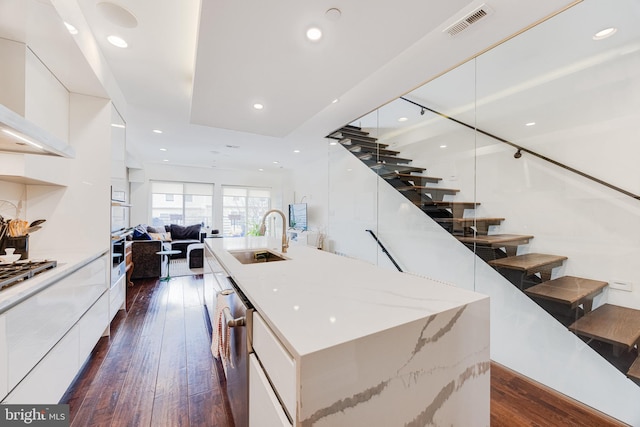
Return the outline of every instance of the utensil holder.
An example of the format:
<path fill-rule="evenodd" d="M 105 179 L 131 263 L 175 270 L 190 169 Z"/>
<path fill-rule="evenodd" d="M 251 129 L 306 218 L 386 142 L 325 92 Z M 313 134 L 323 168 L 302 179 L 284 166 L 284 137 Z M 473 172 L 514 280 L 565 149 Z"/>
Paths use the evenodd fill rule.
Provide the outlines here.
<path fill-rule="evenodd" d="M 29 258 L 28 245 L 29 247 L 29 236 L 28 235 L 24 236 L 16 237 L 5 236 L 0 243 L 0 253 L 5 253 L 5 248 L 15 248 L 14 254 L 21 254 L 20 260 L 25 260 Z"/>

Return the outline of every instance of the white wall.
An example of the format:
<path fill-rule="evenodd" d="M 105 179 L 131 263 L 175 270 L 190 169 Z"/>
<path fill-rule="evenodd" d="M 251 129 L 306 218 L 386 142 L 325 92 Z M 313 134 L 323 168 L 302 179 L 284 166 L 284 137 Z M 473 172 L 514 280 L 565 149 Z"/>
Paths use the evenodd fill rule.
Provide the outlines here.
<path fill-rule="evenodd" d="M 52 158 L 48 156 L 39 156 L 33 158 L 41 163 L 41 167 L 67 175 L 67 186 L 27 185 L 27 211 L 30 220 L 42 218 L 47 220 L 42 229 L 30 236 L 30 246 L 34 251 L 52 254 L 60 250 L 85 253 L 90 254 L 109 249 L 110 235 L 109 231 L 110 217 L 110 178 L 111 138 L 110 134 L 111 110 L 110 100 L 71 93 L 70 102 L 70 143 L 76 152 L 76 157 L 72 159 Z"/>
<path fill-rule="evenodd" d="M 323 138 L 311 141 L 304 147 L 305 155 L 291 172 L 287 184 L 290 189 L 289 194 L 295 196 L 286 203 L 307 203 L 308 225 L 308 232 L 300 237 L 301 242 L 311 245 L 316 245 L 320 234 L 326 235 L 328 227 L 329 197 L 328 141 Z M 331 242 L 325 238 L 324 242 L 325 248 L 330 248 Z"/>
<path fill-rule="evenodd" d="M 528 154 L 517 160 L 513 156 L 515 150 L 503 144 L 493 142 L 486 137 L 478 136 L 479 150 L 475 151 L 464 133 L 447 134 L 448 152 L 426 144 L 414 144 L 402 150 L 401 155 L 414 159 L 414 163 L 428 167 L 429 175 L 446 178 L 438 185 L 447 188 L 456 188 L 462 190 L 453 200 L 481 202 L 475 214 L 479 217 L 505 217 L 501 225 L 492 228 L 492 233 L 530 234 L 534 236 L 529 245 L 520 248 L 520 253 L 532 252 L 562 255 L 569 257 L 563 266 L 554 270 L 554 276 L 571 275 L 610 282 L 617 281 L 631 284 L 632 292 L 607 288 L 604 298 L 600 298 L 596 303 L 607 302 L 640 309 L 640 272 L 636 267 L 640 254 L 640 229 L 633 226 L 640 213 L 640 202 Z M 567 138 L 554 150 L 551 144 L 545 144 L 545 155 L 568 164 L 585 164 L 588 158 L 593 165 L 588 169 L 600 179 L 613 180 L 628 170 L 628 189 L 638 188 L 636 168 L 606 164 L 605 158 L 610 155 L 608 145 L 595 143 L 603 131 L 594 129 L 594 123 L 582 129 L 576 129 L 572 138 Z M 628 143 L 624 150 L 625 157 L 636 158 L 640 153 L 636 143 Z M 635 128 L 629 126 L 619 140 L 634 141 Z M 571 141 L 584 146 L 569 148 Z M 624 129 L 620 128 L 616 133 L 621 134 Z"/>

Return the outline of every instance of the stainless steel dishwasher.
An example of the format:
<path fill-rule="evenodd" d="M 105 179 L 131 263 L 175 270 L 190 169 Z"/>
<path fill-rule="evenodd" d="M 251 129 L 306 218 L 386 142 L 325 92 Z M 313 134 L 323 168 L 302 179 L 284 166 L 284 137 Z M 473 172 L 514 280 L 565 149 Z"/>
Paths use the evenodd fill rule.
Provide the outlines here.
<path fill-rule="evenodd" d="M 249 416 L 249 387 L 248 366 L 249 354 L 253 351 L 251 347 L 252 315 L 254 308 L 231 277 L 227 277 L 220 284 L 223 288 L 222 293 L 227 295 L 229 310 L 225 310 L 225 320 L 230 330 L 230 339 L 229 343 L 230 349 L 230 361 L 227 365 L 226 380 L 226 389 L 234 421 L 235 427 L 247 427 Z"/>

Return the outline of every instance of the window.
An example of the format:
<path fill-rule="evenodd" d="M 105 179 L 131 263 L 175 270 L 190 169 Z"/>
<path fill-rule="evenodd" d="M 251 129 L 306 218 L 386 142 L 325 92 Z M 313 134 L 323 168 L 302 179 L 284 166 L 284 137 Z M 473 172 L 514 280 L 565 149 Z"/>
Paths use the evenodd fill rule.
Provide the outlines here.
<path fill-rule="evenodd" d="M 270 203 L 271 191 L 267 188 L 252 188 L 229 186 L 223 186 L 222 190 L 223 196 L 223 235 L 228 236 L 242 236 L 256 232 L 261 220 L 263 216 L 270 208 Z"/>
<path fill-rule="evenodd" d="M 203 224 L 209 227 L 213 222 L 213 184 L 170 182 L 151 182 L 152 204 L 152 219 L 151 224 L 156 226 L 173 224 L 184 225 Z"/>

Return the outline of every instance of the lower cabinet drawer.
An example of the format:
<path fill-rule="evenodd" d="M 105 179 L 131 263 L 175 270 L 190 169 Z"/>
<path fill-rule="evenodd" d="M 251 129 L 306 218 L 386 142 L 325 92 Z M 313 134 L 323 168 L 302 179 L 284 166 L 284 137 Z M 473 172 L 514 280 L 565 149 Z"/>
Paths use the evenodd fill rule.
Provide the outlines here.
<path fill-rule="evenodd" d="M 258 313 L 254 311 L 253 318 L 253 338 L 252 340 L 253 348 L 277 394 L 291 418 L 295 420 L 296 416 L 295 410 L 296 408 L 296 368 L 294 359 L 284 347 Z"/>
<path fill-rule="evenodd" d="M 110 297 L 109 310 L 110 320 L 114 319 L 113 318 L 120 309 L 123 308 L 126 296 L 126 282 L 124 274 L 118 280 L 110 289 Z"/>
<path fill-rule="evenodd" d="M 249 357 L 249 427 L 262 427 L 267 426 L 272 427 L 283 426 L 290 427 L 292 426 L 287 417 L 255 355 L 252 353 Z"/>
<path fill-rule="evenodd" d="M 61 340 L 12 391 L 3 401 L 4 404 L 54 404 L 58 402 L 78 372 L 80 362 L 78 353 L 79 339 L 78 326 L 74 326 Z"/>
<path fill-rule="evenodd" d="M 109 324 L 108 312 L 109 304 L 109 295 L 105 291 L 102 296 L 34 368 L 12 391 L 2 402 L 16 404 L 53 404 L 59 401 L 77 374 L 79 370 Z"/>

